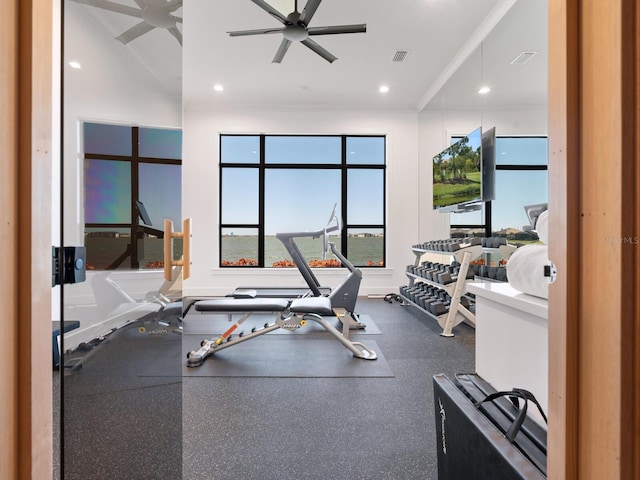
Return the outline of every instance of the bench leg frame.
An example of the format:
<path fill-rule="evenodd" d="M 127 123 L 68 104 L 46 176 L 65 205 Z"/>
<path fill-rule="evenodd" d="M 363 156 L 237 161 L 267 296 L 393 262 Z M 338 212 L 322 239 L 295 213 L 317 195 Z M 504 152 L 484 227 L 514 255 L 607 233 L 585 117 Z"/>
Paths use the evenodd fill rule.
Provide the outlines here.
<path fill-rule="evenodd" d="M 198 350 L 192 351 L 187 354 L 187 367 L 196 367 L 201 366 L 207 357 L 220 350 L 265 334 L 281 328 L 290 330 L 302 327 L 309 320 L 313 321 L 319 324 L 343 344 L 346 348 L 352 352 L 355 357 L 368 360 L 373 360 L 377 359 L 377 354 L 360 342 L 354 342 L 350 340 L 320 315 L 309 313 L 299 315 L 279 316 L 275 323 L 267 324 L 262 328 L 246 334 L 242 334 L 232 338 L 230 333 L 251 316 L 251 313 L 244 313 L 238 321 L 217 339 L 206 339 L 201 342 L 201 346 Z"/>

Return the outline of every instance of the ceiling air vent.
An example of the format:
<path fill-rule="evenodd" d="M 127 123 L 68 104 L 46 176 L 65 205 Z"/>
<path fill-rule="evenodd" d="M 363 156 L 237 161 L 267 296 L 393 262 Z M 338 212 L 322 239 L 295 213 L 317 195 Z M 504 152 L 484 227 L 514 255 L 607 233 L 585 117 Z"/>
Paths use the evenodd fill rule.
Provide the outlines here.
<path fill-rule="evenodd" d="M 408 53 L 409 53 L 408 50 L 397 50 L 394 54 L 392 60 L 392 62 L 403 62 L 405 59 Z"/>
<path fill-rule="evenodd" d="M 539 52 L 533 51 L 523 51 L 523 52 L 519 54 L 516 58 L 513 59 L 510 63 L 514 65 L 522 65 L 526 63 L 534 56 Z"/>

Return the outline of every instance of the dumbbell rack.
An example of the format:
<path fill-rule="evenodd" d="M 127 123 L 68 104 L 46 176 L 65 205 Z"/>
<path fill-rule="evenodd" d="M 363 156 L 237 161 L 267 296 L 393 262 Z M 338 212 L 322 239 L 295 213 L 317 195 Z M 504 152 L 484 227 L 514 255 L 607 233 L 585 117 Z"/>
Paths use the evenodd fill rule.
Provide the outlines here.
<path fill-rule="evenodd" d="M 512 254 L 516 251 L 517 247 L 516 245 L 508 243 L 507 239 L 503 237 L 491 237 L 485 238 L 481 238 L 482 252 L 482 257 L 485 261 L 484 265 L 477 267 L 470 265 L 470 269 L 474 272 L 476 279 L 485 282 L 493 283 L 494 282 L 507 282 L 505 267 L 493 266 L 492 255 L 497 254 L 505 260 L 508 260 Z M 504 278 L 499 278 L 490 274 L 482 273 L 479 270 L 483 267 L 488 270 L 495 268 L 504 270 L 500 275 Z"/>
<path fill-rule="evenodd" d="M 414 264 L 408 266 L 406 274 L 409 279 L 409 285 L 400 287 L 400 296 L 405 303 L 412 305 L 430 317 L 436 319 L 443 329 L 441 335 L 447 337 L 453 337 L 452 329 L 466 319 L 471 325 L 475 327 L 475 315 L 468 307 L 468 300 L 465 296 L 467 280 L 473 280 L 473 276 L 469 270 L 469 262 L 483 253 L 483 249 L 479 238 L 465 238 L 434 241 L 412 246 L 412 250 L 415 256 Z M 424 253 L 446 256 L 449 261 L 453 260 L 460 265 L 429 262 L 420 263 Z"/>

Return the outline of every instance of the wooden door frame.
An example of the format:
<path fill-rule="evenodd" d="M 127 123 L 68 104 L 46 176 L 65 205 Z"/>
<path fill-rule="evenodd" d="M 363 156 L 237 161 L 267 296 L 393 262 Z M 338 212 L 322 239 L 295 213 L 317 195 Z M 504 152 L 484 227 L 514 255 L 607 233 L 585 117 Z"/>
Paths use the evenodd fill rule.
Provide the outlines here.
<path fill-rule="evenodd" d="M 550 257 L 557 267 L 558 278 L 549 291 L 549 422 L 548 478 L 574 480 L 639 478 L 640 409 L 640 354 L 638 221 L 638 124 L 638 36 L 639 32 L 638 9 L 634 0 L 603 2 L 588 0 L 549 0 L 549 169 Z"/>
<path fill-rule="evenodd" d="M 549 0 L 549 148 L 550 257 L 558 267 L 558 280 L 550 287 L 549 350 L 550 354 L 549 443 L 549 479 L 640 478 L 640 361 L 639 286 L 640 258 L 637 245 L 624 243 L 623 238 L 638 238 L 640 177 L 634 161 L 640 158 L 638 92 L 639 13 L 634 1 L 602 2 L 582 0 Z M 0 227 L 9 254 L 4 263 L 5 274 L 0 280 L 6 306 L 0 324 L 3 334 L 3 367 L 0 371 L 0 385 L 6 393 L 0 411 L 0 433 L 5 441 L 0 454 L 0 473 L 3 478 L 52 478 L 51 374 L 47 367 L 50 358 L 51 284 L 51 214 L 52 0 L 5 0 L 0 33 L 6 56 L 2 56 L 0 104 L 4 126 L 1 143 L 3 220 Z M 608 127 L 604 145 L 594 145 L 591 138 L 603 124 Z M 603 248 L 612 260 L 606 269 L 588 262 L 602 255 Z M 606 150 L 615 168 L 601 169 L 602 149 Z M 614 189 L 594 189 L 594 172 Z"/>
<path fill-rule="evenodd" d="M 0 31 L 3 53 L 0 68 L 2 82 L 0 106 L 3 122 L 0 142 L 2 169 L 0 180 L 3 216 L 0 228 L 5 250 L 0 286 L 3 297 L 3 314 L 0 318 L 0 330 L 2 334 L 2 367 L 0 371 L 0 387 L 3 396 L 0 409 L 0 436 L 4 441 L 0 454 L 0 477 L 10 479 L 50 479 L 52 474 L 51 274 L 51 220 L 52 74 L 53 2 L 49 0 L 4 0 Z"/>

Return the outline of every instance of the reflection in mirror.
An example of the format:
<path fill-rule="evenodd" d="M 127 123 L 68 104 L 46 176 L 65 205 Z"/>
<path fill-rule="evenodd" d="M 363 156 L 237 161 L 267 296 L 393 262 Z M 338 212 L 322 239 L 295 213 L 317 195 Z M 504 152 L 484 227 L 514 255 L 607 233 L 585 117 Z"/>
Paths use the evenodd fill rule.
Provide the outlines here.
<path fill-rule="evenodd" d="M 508 169 L 532 167 L 526 177 L 531 183 L 526 190 L 526 197 L 496 198 L 495 202 L 487 203 L 482 211 L 458 214 L 442 214 L 434 212 L 430 203 L 430 195 L 423 196 L 422 203 L 427 218 L 426 225 L 441 225 L 441 238 L 456 234 L 519 235 L 526 220 L 523 207 L 535 197 L 537 202 L 544 203 L 547 198 L 546 171 L 547 159 L 546 146 L 547 124 L 547 3 L 534 0 L 523 0 L 514 3 L 496 25 L 420 112 L 420 129 L 423 146 L 424 167 L 421 171 L 421 185 L 431 186 L 430 158 L 451 144 L 453 137 L 467 134 L 480 125 L 484 130 L 495 127 L 499 145 L 524 144 L 512 150 L 512 158 L 516 151 L 530 151 L 515 159 L 516 168 L 511 161 L 505 163 L 505 150 L 497 151 L 498 173 L 496 182 L 509 182 L 514 176 L 508 173 Z M 495 187 L 498 196 L 515 190 L 499 184 Z M 421 232 L 426 240 L 434 228 Z M 513 208 L 502 208 L 509 203 Z"/>
<path fill-rule="evenodd" d="M 54 455 L 54 477 L 67 479 L 138 478 L 182 478 L 182 429 L 181 378 L 182 288 L 180 267 L 174 267 L 169 282 L 163 279 L 163 219 L 181 224 L 182 104 L 181 100 L 182 26 L 182 1 L 169 2 L 165 24 L 148 24 L 153 18 L 140 19 L 138 2 L 121 0 L 116 9 L 115 2 L 64 0 L 63 5 L 63 167 L 61 185 L 63 204 L 60 214 L 65 245 L 83 245 L 86 249 L 87 281 L 63 286 L 62 319 L 68 327 L 59 342 L 59 369 L 54 371 L 54 385 L 61 385 L 53 407 L 59 409 L 59 455 Z M 181 242 L 174 242 L 174 255 L 181 255 Z"/>

